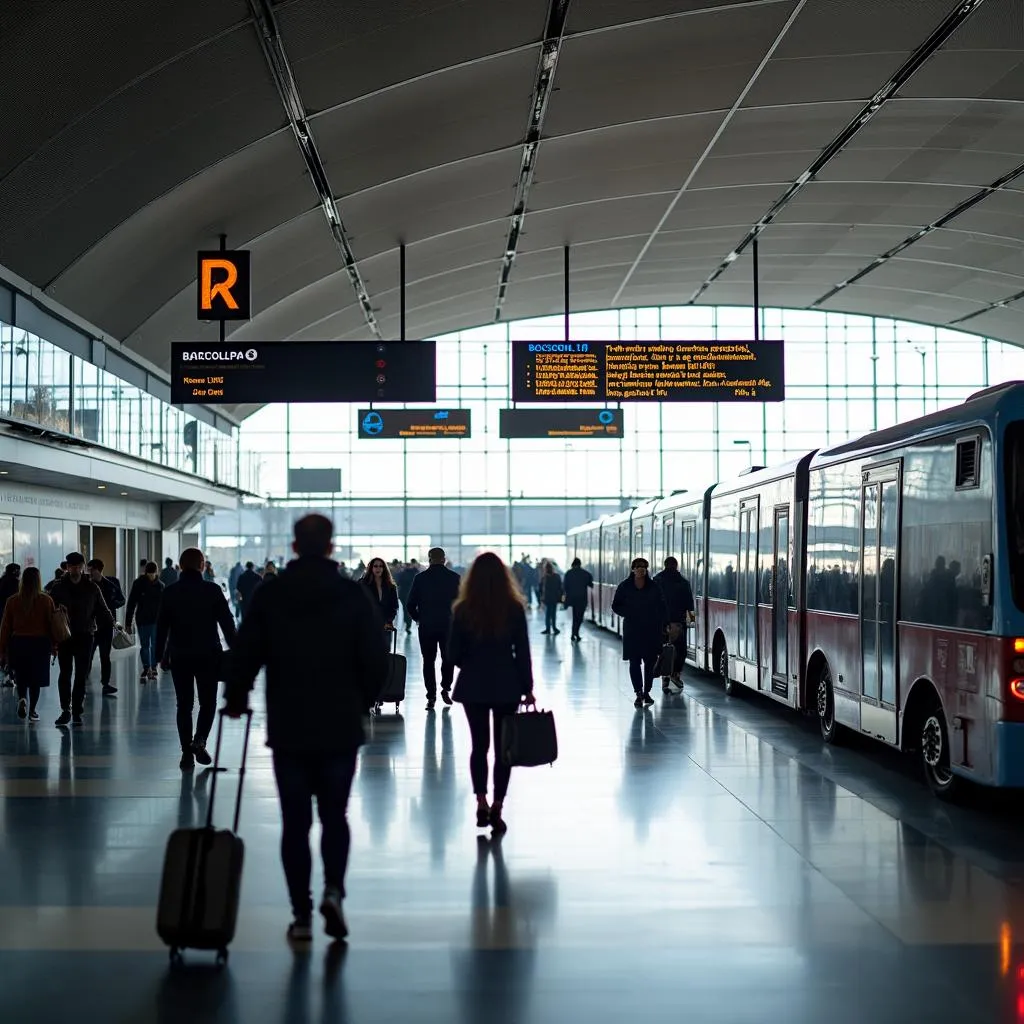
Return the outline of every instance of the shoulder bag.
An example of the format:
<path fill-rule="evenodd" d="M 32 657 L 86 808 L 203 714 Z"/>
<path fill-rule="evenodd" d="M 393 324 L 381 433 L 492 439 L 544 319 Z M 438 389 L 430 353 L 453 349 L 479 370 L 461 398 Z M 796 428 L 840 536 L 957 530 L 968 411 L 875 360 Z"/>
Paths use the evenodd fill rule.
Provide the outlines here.
<path fill-rule="evenodd" d="M 511 767 L 529 767 L 553 763 L 558 757 L 557 737 L 553 713 L 549 711 L 538 711 L 532 706 L 504 719 L 502 730 L 501 750 L 504 763 Z"/>
<path fill-rule="evenodd" d="M 59 645 L 68 641 L 71 639 L 71 633 L 68 615 L 66 610 L 62 605 L 55 608 L 51 617 L 51 637 L 54 643 Z"/>

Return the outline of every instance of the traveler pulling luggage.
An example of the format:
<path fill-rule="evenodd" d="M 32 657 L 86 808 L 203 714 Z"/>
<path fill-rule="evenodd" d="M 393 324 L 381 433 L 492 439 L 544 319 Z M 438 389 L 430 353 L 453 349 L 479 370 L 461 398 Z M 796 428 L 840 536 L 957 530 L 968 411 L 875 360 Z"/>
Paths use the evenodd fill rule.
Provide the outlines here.
<path fill-rule="evenodd" d="M 390 632 L 392 637 L 391 651 L 388 655 L 389 666 L 387 679 L 379 695 L 374 710 L 379 715 L 384 704 L 394 703 L 396 715 L 399 711 L 401 702 L 405 700 L 407 664 L 406 656 L 397 653 L 397 642 L 398 632 L 392 628 Z"/>
<path fill-rule="evenodd" d="M 217 779 L 219 773 L 224 710 L 219 713 L 218 730 L 206 824 L 201 828 L 175 830 L 169 838 L 166 849 L 157 914 L 157 934 L 170 948 L 170 958 L 173 965 L 182 963 L 181 950 L 190 949 L 217 951 L 217 966 L 226 965 L 228 958 L 228 947 L 235 936 L 245 846 L 238 834 L 241 799 L 253 711 L 247 711 L 233 827 L 230 831 L 214 829 L 212 821 Z"/>

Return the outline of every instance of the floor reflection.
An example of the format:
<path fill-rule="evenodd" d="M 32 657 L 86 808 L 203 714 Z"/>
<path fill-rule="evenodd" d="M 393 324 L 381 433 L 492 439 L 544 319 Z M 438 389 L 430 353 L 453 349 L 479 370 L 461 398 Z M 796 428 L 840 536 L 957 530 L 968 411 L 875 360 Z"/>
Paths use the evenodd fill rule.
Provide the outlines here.
<path fill-rule="evenodd" d="M 443 868 L 447 843 L 457 830 L 459 808 L 467 804 L 469 788 L 459 783 L 456 771 L 453 729 L 453 716 L 461 714 L 461 709 L 445 707 L 440 713 L 428 712 L 424 720 L 423 761 L 421 792 L 413 807 L 413 819 L 429 843 L 431 865 L 436 869 Z M 437 750 L 438 731 L 441 739 L 440 757 Z"/>

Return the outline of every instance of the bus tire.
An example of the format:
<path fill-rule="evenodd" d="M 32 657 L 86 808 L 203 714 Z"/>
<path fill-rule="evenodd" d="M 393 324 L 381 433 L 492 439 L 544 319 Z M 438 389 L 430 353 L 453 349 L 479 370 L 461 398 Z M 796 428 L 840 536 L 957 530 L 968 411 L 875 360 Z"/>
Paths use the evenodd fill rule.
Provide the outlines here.
<path fill-rule="evenodd" d="M 724 691 L 726 695 L 732 695 L 736 693 L 737 685 L 729 676 L 729 662 L 728 649 L 723 639 L 718 646 L 718 652 L 716 660 L 716 673 L 722 681 Z"/>
<path fill-rule="evenodd" d="M 963 784 L 961 779 L 952 772 L 950 765 L 950 747 L 946 720 L 940 701 L 935 697 L 924 709 L 918 720 L 918 738 L 917 742 L 922 770 L 927 784 L 934 794 L 941 799 L 952 801 L 958 796 Z"/>
<path fill-rule="evenodd" d="M 823 662 L 817 674 L 817 679 L 815 701 L 820 730 L 823 741 L 828 744 L 835 745 L 841 742 L 841 733 L 842 727 L 837 723 L 835 715 L 835 700 L 834 691 L 830 669 L 827 662 Z"/>

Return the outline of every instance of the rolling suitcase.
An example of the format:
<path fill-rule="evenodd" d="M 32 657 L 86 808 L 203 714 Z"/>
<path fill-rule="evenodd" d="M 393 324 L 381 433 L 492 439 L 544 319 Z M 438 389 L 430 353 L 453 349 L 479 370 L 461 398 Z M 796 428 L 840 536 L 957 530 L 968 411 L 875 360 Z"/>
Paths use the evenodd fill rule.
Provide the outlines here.
<path fill-rule="evenodd" d="M 182 963 L 181 951 L 188 948 L 215 951 L 219 967 L 227 963 L 229 945 L 235 936 L 245 845 L 237 834 L 252 714 L 251 709 L 247 713 L 233 827 L 231 831 L 214 829 L 212 820 L 225 713 L 220 712 L 207 819 L 204 828 L 176 829 L 169 838 L 166 850 L 158 905 L 156 926 L 158 935 L 170 948 L 171 963 L 175 965 Z"/>
<path fill-rule="evenodd" d="M 375 708 L 376 713 L 380 714 L 384 704 L 394 703 L 397 715 L 401 702 L 405 700 L 406 686 L 407 660 L 405 656 L 397 653 L 397 640 L 398 634 L 397 630 L 392 633 L 392 651 L 388 654 L 389 668 L 387 678 L 378 696 Z"/>

